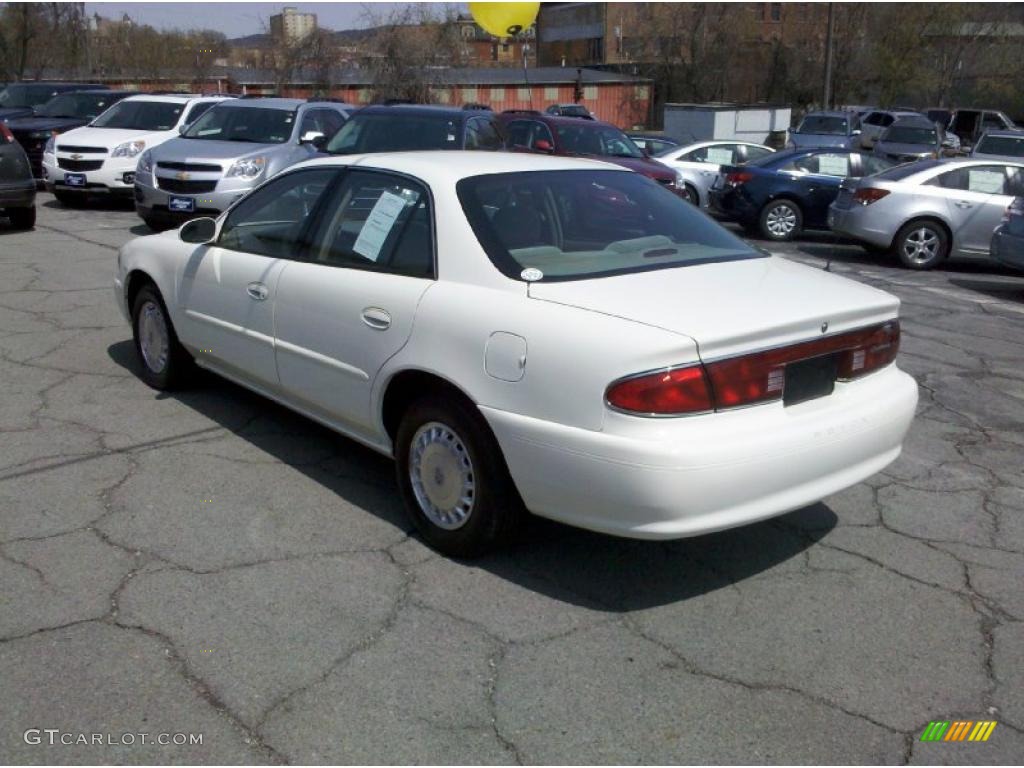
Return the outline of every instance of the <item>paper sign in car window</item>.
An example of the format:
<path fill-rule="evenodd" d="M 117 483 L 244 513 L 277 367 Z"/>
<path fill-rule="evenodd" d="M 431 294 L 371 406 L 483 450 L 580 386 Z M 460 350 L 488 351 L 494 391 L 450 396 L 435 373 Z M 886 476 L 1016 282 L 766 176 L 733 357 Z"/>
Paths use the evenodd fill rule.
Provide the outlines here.
<path fill-rule="evenodd" d="M 972 169 L 968 171 L 969 180 L 968 187 L 969 191 L 991 194 L 1002 194 L 1005 180 L 1005 176 L 1004 172 L 1000 170 L 995 170 Z"/>
<path fill-rule="evenodd" d="M 398 217 L 406 205 L 406 201 L 400 196 L 384 191 L 379 198 L 368 216 L 353 247 L 355 252 L 374 262 L 378 260 L 382 248 L 393 228 Z"/>
<path fill-rule="evenodd" d="M 819 163 L 819 173 L 832 176 L 841 176 L 846 177 L 849 173 L 849 157 L 842 155 L 820 155 L 818 159 Z"/>
<path fill-rule="evenodd" d="M 733 157 L 733 151 L 729 149 L 717 148 L 709 148 L 707 151 L 706 162 L 713 164 L 724 165 L 732 164 L 734 162 Z"/>

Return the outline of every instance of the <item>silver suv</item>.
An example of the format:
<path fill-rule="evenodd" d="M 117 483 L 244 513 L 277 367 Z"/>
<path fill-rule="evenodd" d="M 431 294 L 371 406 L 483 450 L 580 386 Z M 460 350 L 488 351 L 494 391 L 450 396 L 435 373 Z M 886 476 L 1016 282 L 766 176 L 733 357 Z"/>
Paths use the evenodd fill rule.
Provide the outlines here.
<path fill-rule="evenodd" d="M 218 104 L 182 131 L 182 135 L 145 152 L 140 156 L 134 186 L 136 211 L 151 229 L 162 230 L 198 216 L 216 216 L 258 185 L 286 168 L 315 156 L 357 107 L 338 102 L 279 98 L 243 99 Z"/>

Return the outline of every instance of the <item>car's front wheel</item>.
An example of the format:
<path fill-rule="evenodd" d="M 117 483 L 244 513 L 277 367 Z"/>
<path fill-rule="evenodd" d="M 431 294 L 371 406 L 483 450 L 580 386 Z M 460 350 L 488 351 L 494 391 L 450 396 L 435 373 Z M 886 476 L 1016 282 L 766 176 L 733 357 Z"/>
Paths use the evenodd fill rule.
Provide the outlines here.
<path fill-rule="evenodd" d="M 686 183 L 684 185 L 685 197 L 686 201 L 697 207 L 701 205 L 699 194 L 696 188 L 692 184 Z"/>
<path fill-rule="evenodd" d="M 949 252 L 949 238 L 944 227 L 933 220 L 916 220 L 908 223 L 901 228 L 895 239 L 895 249 L 900 262 L 907 268 L 918 270 L 932 269 L 945 260 Z"/>
<path fill-rule="evenodd" d="M 780 199 L 768 203 L 762 210 L 759 221 L 759 227 L 762 235 L 769 240 L 780 241 L 789 241 L 798 235 L 802 228 L 802 213 L 798 204 L 788 199 Z"/>
<path fill-rule="evenodd" d="M 496 548 L 510 539 L 522 516 L 522 503 L 505 464 L 500 448 L 483 418 L 471 405 L 454 396 L 437 394 L 417 401 L 405 413 L 398 427 L 395 450 L 398 483 L 406 506 L 416 528 L 429 545 L 446 555 L 457 557 L 476 557 Z"/>
<path fill-rule="evenodd" d="M 134 343 L 142 367 L 141 378 L 151 387 L 161 390 L 173 389 L 183 385 L 195 364 L 186 349 L 180 344 L 169 318 L 165 304 L 154 286 L 146 285 L 140 289 L 133 303 L 132 320 Z"/>
<path fill-rule="evenodd" d="M 12 228 L 19 230 L 28 230 L 34 228 L 36 221 L 36 209 L 34 206 L 29 208 L 23 208 L 11 209 L 7 212 Z"/>

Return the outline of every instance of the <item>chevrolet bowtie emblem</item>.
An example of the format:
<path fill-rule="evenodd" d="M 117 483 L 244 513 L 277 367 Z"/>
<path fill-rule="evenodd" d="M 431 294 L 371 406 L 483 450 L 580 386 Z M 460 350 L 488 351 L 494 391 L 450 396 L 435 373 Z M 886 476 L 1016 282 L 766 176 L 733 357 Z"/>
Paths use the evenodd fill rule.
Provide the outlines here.
<path fill-rule="evenodd" d="M 180 172 L 176 174 L 175 178 L 182 181 L 190 179 L 190 174 L 186 172 Z"/>
<path fill-rule="evenodd" d="M 69 157 L 73 160 L 78 160 L 82 159 L 83 156 L 80 154 L 73 154 Z"/>

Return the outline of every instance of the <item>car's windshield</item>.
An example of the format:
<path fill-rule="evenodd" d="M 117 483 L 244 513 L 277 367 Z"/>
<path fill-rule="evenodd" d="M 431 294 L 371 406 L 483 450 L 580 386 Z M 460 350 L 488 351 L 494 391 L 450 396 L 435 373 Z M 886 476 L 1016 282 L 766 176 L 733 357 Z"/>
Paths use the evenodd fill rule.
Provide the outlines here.
<path fill-rule="evenodd" d="M 640 158 L 644 156 L 631 139 L 621 131 L 611 126 L 602 126 L 582 123 L 570 125 L 558 125 L 556 129 L 560 143 L 567 154 L 593 155 L 634 158 Z"/>
<path fill-rule="evenodd" d="M 101 115 L 92 123 L 92 127 L 160 131 L 172 130 L 177 123 L 185 106 L 185 103 L 172 103 L 156 101 L 140 100 L 138 101 L 123 101 L 116 104 Z"/>
<path fill-rule="evenodd" d="M 626 171 L 567 170 L 492 174 L 463 179 L 457 186 L 459 199 L 477 237 L 492 261 L 504 274 L 515 279 L 572 280 L 659 269 L 682 267 L 699 263 L 755 258 L 762 255 L 691 205 L 644 176 Z"/>
<path fill-rule="evenodd" d="M 90 93 L 71 92 L 56 96 L 47 102 L 44 106 L 37 110 L 37 115 L 47 117 L 94 118 L 106 110 L 116 99 L 113 93 L 96 94 Z"/>
<path fill-rule="evenodd" d="M 802 121 L 797 131 L 798 133 L 832 135 L 847 135 L 848 120 L 844 117 L 838 116 L 816 115 L 808 115 Z"/>
<path fill-rule="evenodd" d="M 189 139 L 231 141 L 258 143 L 283 143 L 290 138 L 297 112 L 283 109 L 244 107 L 218 106 L 211 109 L 193 123 L 183 136 Z"/>
<path fill-rule="evenodd" d="M 356 114 L 342 126 L 326 146 L 327 153 L 342 155 L 361 153 L 441 149 L 461 149 L 459 126 L 449 115 L 410 114 L 402 115 L 397 113 L 391 114 Z"/>
<path fill-rule="evenodd" d="M 980 141 L 975 150 L 976 154 L 985 154 L 1018 157 L 1024 157 L 1024 134 L 1017 136 L 986 136 Z"/>
<path fill-rule="evenodd" d="M 938 141 L 937 134 L 935 128 L 923 127 L 901 126 L 895 125 L 887 130 L 881 139 L 886 142 L 897 143 L 935 145 Z"/>

